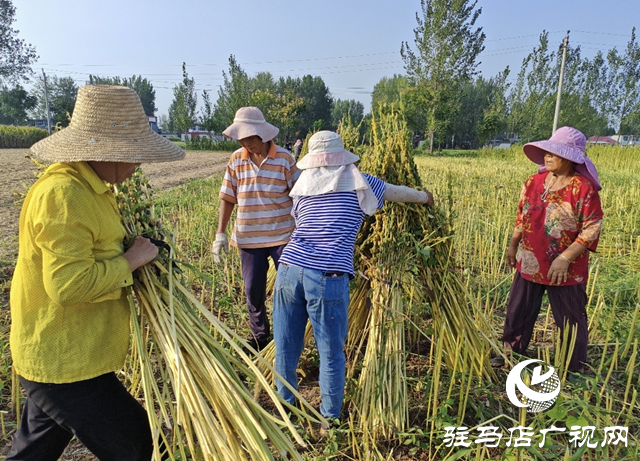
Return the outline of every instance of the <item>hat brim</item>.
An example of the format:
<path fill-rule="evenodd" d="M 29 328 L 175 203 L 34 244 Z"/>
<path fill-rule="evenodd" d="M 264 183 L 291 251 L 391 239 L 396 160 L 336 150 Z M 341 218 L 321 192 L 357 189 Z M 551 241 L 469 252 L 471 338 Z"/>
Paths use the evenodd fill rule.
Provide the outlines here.
<path fill-rule="evenodd" d="M 253 136 L 259 136 L 263 142 L 267 142 L 276 137 L 279 132 L 279 129 L 273 125 L 265 122 L 260 124 L 243 122 L 235 122 L 225 129 L 222 134 L 229 138 L 236 140 L 241 140 Z"/>
<path fill-rule="evenodd" d="M 155 163 L 176 161 L 185 158 L 185 151 L 170 141 L 150 130 L 132 134 L 126 137 L 107 136 L 87 132 L 70 126 L 39 141 L 30 148 L 35 158 L 48 162 L 103 161 L 133 163 Z"/>
<path fill-rule="evenodd" d="M 295 165 L 300 169 L 306 169 L 333 166 L 339 166 L 353 164 L 359 160 L 360 157 L 346 150 L 337 152 L 318 154 L 307 154 Z"/>
<path fill-rule="evenodd" d="M 598 191 L 602 189 L 596 167 L 591 161 L 590 159 L 586 158 L 584 163 L 576 165 L 575 171 L 588 179 Z"/>
<path fill-rule="evenodd" d="M 584 153 L 578 148 L 568 146 L 565 144 L 549 140 L 543 140 L 545 141 L 540 141 L 528 143 L 523 146 L 523 151 L 531 161 L 537 164 L 543 164 L 545 153 L 549 152 L 563 158 L 571 161 L 575 163 L 580 164 L 584 162 Z"/>

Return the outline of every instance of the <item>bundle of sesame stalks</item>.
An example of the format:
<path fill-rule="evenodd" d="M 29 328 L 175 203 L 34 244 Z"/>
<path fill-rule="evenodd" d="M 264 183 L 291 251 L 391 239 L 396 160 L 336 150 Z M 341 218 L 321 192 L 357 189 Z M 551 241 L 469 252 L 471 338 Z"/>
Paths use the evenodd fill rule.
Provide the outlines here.
<path fill-rule="evenodd" d="M 325 422 L 321 417 L 304 399 L 296 395 L 306 411 L 288 405 L 282 401 L 257 366 L 275 373 L 270 365 L 245 342 L 215 316 L 190 292 L 186 278 L 173 257 L 173 249 L 167 238 L 170 234 L 161 228 L 153 217 L 150 188 L 139 170 L 131 179 L 114 189 L 122 220 L 130 240 L 139 235 L 165 241 L 160 257 L 137 271 L 133 288 L 136 303 L 130 296 L 133 319 L 134 341 L 132 356 L 138 367 L 132 381 L 142 388 L 155 441 L 154 460 L 268 460 L 280 457 L 301 460 L 295 444 L 306 446 L 287 415 L 293 415 L 308 422 Z M 250 388 L 257 384 L 273 403 L 276 411 L 270 412 L 256 402 Z M 256 362 L 248 355 L 247 350 L 254 354 Z"/>
<path fill-rule="evenodd" d="M 358 390 L 352 403 L 360 427 L 373 436 L 388 436 L 391 430 L 405 430 L 407 421 L 405 332 L 411 333 L 410 339 L 424 335 L 425 319 L 431 316 L 431 329 L 440 333 L 428 338 L 440 344 L 444 362 L 449 369 L 486 377 L 494 376 L 488 361 L 490 350 L 497 347 L 491 337 L 492 331 L 487 321 L 475 307 L 475 300 L 467 291 L 455 267 L 451 267 L 454 260 L 450 219 L 439 206 L 430 207 L 420 204 L 386 203 L 384 211 L 366 219 L 356 241 L 355 270 L 364 276 L 358 278 L 350 306 L 347 351 L 351 364 L 347 375 L 355 377 L 359 369 L 353 365 L 360 356 L 362 361 Z M 376 113 L 373 119 L 370 146 L 359 144 L 356 127 L 344 122 L 340 130 L 346 149 L 361 155 L 360 169 L 393 184 L 421 189 L 421 179 L 413 160 L 409 132 L 401 115 L 394 111 L 385 109 Z M 474 354 L 459 354 L 459 341 L 463 341 Z"/>

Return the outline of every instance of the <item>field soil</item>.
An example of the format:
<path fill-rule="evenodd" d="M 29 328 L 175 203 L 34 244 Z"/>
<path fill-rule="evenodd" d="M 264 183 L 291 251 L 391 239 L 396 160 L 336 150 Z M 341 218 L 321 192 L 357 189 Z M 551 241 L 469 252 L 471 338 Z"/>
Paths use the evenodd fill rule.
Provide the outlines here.
<path fill-rule="evenodd" d="M 24 194 L 36 178 L 37 166 L 27 157 L 29 149 L 0 149 L 0 162 L 2 166 L 0 174 L 0 260 L 14 259 L 17 249 L 16 243 L 21 199 L 20 194 Z M 187 151 L 185 159 L 181 161 L 151 164 L 143 164 L 142 166 L 152 186 L 158 189 L 165 189 L 177 186 L 192 179 L 207 178 L 223 172 L 231 153 L 227 152 L 211 152 Z"/>

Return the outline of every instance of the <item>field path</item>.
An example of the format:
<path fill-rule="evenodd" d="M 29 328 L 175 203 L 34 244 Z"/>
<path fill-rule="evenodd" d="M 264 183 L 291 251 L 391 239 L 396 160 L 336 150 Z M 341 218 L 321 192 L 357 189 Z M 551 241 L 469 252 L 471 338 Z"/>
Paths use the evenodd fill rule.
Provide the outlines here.
<path fill-rule="evenodd" d="M 17 248 L 16 244 L 20 207 L 14 204 L 21 198 L 15 193 L 23 193 L 27 190 L 23 184 L 30 186 L 35 180 L 36 167 L 26 156 L 30 151 L 26 149 L 0 149 L 0 259 L 11 259 L 15 258 Z M 165 189 L 177 186 L 191 179 L 207 178 L 222 173 L 231 154 L 230 152 L 211 152 L 187 151 L 185 159 L 181 161 L 152 164 L 144 164 L 143 168 L 153 188 Z"/>

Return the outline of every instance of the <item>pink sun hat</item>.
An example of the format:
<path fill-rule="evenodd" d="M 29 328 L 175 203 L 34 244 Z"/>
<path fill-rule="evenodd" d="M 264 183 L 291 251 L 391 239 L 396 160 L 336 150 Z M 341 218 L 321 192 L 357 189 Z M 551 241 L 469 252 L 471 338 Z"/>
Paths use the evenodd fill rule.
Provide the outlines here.
<path fill-rule="evenodd" d="M 568 160 L 574 163 L 575 171 L 588 179 L 594 186 L 597 190 L 601 190 L 598 173 L 594 163 L 585 155 L 586 143 L 586 138 L 584 134 L 575 128 L 569 127 L 561 127 L 555 131 L 550 139 L 528 143 L 523 146 L 523 150 L 529 159 L 535 163 L 540 165 L 544 165 L 544 156 L 548 152 Z M 538 169 L 539 173 L 545 172 L 546 168 L 543 166 Z"/>
<path fill-rule="evenodd" d="M 311 136 L 308 143 L 309 149 L 308 153 L 296 164 L 298 168 L 303 170 L 313 168 L 348 165 L 354 163 L 360 160 L 358 156 L 345 149 L 340 135 L 334 132 L 333 131 L 320 131 Z"/>
<path fill-rule="evenodd" d="M 237 110 L 234 119 L 233 124 L 225 129 L 222 134 L 229 138 L 236 140 L 244 139 L 255 135 L 259 136 L 264 143 L 271 140 L 280 132 L 278 128 L 266 122 L 263 113 L 256 107 L 243 107 Z"/>

